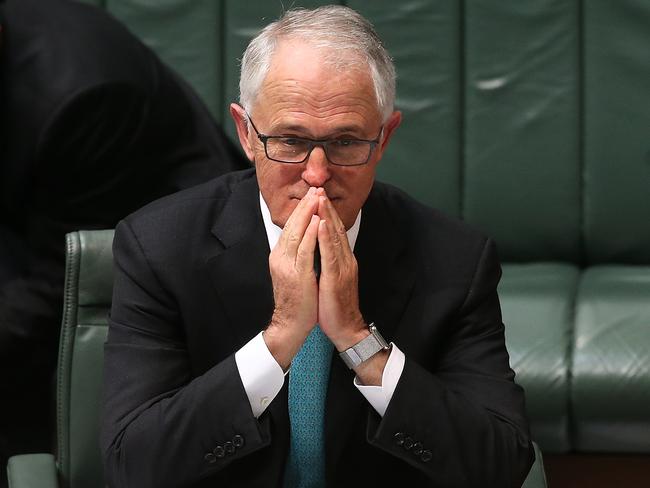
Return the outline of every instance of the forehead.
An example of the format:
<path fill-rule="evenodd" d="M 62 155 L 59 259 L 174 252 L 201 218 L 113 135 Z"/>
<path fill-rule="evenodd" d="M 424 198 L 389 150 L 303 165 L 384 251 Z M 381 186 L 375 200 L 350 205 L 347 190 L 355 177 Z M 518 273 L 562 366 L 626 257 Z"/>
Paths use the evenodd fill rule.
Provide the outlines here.
<path fill-rule="evenodd" d="M 255 112 L 264 114 L 272 124 L 311 122 L 325 130 L 329 127 L 343 124 L 363 127 L 376 125 L 381 122 L 373 84 L 367 63 L 356 57 L 348 57 L 344 63 L 333 57 L 336 53 L 311 46 L 307 43 L 294 40 L 284 40 L 278 44 L 272 57 L 269 70 L 265 78 L 255 104 Z"/>

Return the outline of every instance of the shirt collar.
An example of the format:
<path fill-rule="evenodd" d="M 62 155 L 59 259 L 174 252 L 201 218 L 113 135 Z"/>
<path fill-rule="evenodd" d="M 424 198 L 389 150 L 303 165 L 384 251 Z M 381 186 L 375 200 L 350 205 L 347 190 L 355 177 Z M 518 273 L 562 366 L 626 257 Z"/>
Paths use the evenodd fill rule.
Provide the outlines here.
<path fill-rule="evenodd" d="M 259 195 L 260 207 L 265 228 L 269 244 L 269 248 L 272 250 L 279 240 L 282 230 L 283 229 L 276 225 L 272 221 L 270 211 L 260 191 Z M 360 210 L 351 228 L 346 232 L 351 250 L 354 250 L 360 227 L 361 214 L 361 210 Z"/>

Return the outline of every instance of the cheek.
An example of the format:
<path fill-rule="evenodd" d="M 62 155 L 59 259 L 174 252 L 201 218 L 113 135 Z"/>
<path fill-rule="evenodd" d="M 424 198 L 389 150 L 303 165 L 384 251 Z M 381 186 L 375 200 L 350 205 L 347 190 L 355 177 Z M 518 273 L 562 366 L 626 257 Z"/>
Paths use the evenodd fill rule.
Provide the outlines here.
<path fill-rule="evenodd" d="M 273 222 L 278 226 L 283 227 L 286 220 L 298 204 L 298 200 L 288 198 L 292 195 L 292 188 L 295 182 L 300 180 L 300 173 L 295 171 L 296 168 L 291 166 L 287 167 L 272 162 L 266 161 L 262 161 L 256 166 L 256 170 L 259 186 L 263 196 L 269 208 Z"/>
<path fill-rule="evenodd" d="M 374 179 L 374 171 L 370 167 L 366 167 L 363 172 L 355 173 L 351 173 L 345 176 L 344 181 L 343 179 L 350 200 L 358 204 L 364 202 L 372 186 Z"/>
<path fill-rule="evenodd" d="M 273 193 L 286 196 L 287 192 L 287 188 L 300 179 L 299 172 L 296 177 L 296 173 L 293 167 L 286 167 L 280 163 L 275 163 L 267 160 L 260 163 L 256 168 L 257 177 L 261 188 Z"/>
<path fill-rule="evenodd" d="M 349 173 L 348 175 L 341 175 L 346 177 L 340 180 L 345 187 L 345 191 L 346 197 L 341 202 L 335 202 L 335 207 L 347 228 L 353 224 L 358 212 L 365 202 L 374 180 L 374 172 L 367 171 L 362 174 Z"/>

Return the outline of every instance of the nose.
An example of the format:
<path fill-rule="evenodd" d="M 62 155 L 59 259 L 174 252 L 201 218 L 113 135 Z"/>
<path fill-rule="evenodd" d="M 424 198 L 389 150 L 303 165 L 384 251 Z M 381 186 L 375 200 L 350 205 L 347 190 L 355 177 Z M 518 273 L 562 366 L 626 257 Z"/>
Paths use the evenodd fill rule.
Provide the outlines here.
<path fill-rule="evenodd" d="M 330 167 L 323 148 L 320 146 L 313 147 L 313 149 L 306 162 L 304 170 L 302 174 L 302 178 L 309 186 L 318 187 L 322 187 L 331 178 Z"/>

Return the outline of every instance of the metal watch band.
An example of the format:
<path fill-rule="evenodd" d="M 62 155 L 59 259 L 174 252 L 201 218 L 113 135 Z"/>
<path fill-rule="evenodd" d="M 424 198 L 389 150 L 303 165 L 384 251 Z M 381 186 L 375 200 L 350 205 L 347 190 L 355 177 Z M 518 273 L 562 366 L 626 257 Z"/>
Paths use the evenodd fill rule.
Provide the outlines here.
<path fill-rule="evenodd" d="M 358 366 L 365 361 L 369 359 L 381 350 L 389 349 L 389 345 L 384 339 L 379 332 L 373 322 L 373 323 L 369 324 L 370 335 L 351 347 L 340 353 L 339 355 L 348 368 L 352 369 Z"/>

